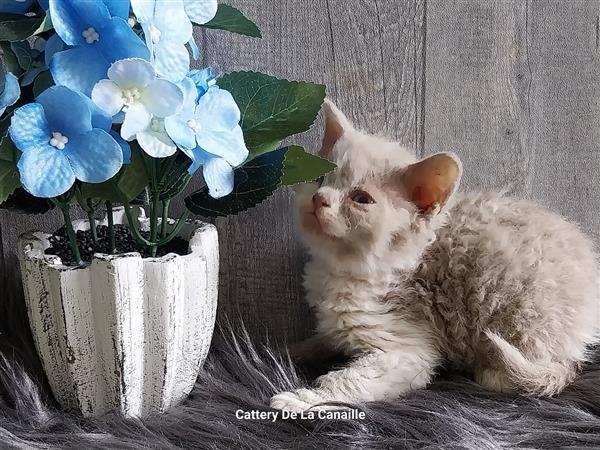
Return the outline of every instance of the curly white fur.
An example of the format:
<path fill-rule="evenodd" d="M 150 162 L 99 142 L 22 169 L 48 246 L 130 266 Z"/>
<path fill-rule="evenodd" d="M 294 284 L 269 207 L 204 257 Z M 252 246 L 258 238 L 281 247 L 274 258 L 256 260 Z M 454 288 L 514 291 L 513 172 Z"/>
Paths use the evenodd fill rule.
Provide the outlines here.
<path fill-rule="evenodd" d="M 326 402 L 360 402 L 391 399 L 428 384 L 437 366 L 443 365 L 472 373 L 475 380 L 489 389 L 539 395 L 556 395 L 573 379 L 590 345 L 596 343 L 600 324 L 597 263 L 591 242 L 572 223 L 530 202 L 508 198 L 492 193 L 456 194 L 462 168 L 455 155 L 443 154 L 418 163 L 408 150 L 395 143 L 357 131 L 332 103 L 326 105 L 326 131 L 323 153 L 337 163 L 337 169 L 320 185 L 305 186 L 297 190 L 299 218 L 312 258 L 306 267 L 305 282 L 308 299 L 318 318 L 317 334 L 326 345 L 354 357 L 349 366 L 319 378 L 314 388 L 282 393 L 273 397 L 271 406 L 299 411 Z M 366 203 L 353 201 L 354 191 L 367 192 L 374 202 Z M 316 205 L 310 197 L 317 192 L 324 203 Z"/>

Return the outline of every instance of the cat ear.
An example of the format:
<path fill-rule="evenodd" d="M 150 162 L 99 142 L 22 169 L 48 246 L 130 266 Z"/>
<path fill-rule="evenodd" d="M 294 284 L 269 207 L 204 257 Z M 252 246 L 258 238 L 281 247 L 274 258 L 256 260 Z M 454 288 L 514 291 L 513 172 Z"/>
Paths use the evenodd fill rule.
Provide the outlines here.
<path fill-rule="evenodd" d="M 325 158 L 329 158 L 332 150 L 338 140 L 348 131 L 354 130 L 353 126 L 349 120 L 337 107 L 332 101 L 326 98 L 323 105 L 325 121 L 325 129 L 322 146 L 319 155 Z"/>
<path fill-rule="evenodd" d="M 442 209 L 456 191 L 458 187 L 462 173 L 462 165 L 457 156 L 451 153 L 438 153 L 409 166 L 402 175 L 402 183 L 409 200 L 415 204 L 421 212 L 426 213 L 430 212 L 438 206 Z"/>

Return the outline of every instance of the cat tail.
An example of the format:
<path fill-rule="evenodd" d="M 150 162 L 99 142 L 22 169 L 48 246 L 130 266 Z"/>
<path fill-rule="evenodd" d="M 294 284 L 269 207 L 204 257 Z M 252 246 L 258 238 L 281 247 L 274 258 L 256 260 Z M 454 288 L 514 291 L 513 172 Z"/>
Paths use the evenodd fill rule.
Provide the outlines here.
<path fill-rule="evenodd" d="M 524 356 L 521 351 L 494 332 L 487 330 L 485 333 L 487 336 L 498 349 L 508 369 L 510 381 L 523 390 L 527 394 L 543 396 L 551 396 L 557 394 L 573 380 L 576 374 L 576 368 L 572 361 L 568 361 L 561 362 L 555 361 L 531 361 Z"/>

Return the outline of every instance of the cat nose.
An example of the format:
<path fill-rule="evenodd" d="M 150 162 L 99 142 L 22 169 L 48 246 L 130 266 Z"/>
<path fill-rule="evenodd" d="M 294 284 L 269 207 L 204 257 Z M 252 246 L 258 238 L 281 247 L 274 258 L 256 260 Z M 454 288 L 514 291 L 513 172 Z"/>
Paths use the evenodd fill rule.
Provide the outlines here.
<path fill-rule="evenodd" d="M 322 208 L 329 207 L 331 206 L 329 202 L 326 200 L 322 194 L 316 193 L 312 198 L 313 204 L 313 208 L 314 206 L 315 210 Z"/>

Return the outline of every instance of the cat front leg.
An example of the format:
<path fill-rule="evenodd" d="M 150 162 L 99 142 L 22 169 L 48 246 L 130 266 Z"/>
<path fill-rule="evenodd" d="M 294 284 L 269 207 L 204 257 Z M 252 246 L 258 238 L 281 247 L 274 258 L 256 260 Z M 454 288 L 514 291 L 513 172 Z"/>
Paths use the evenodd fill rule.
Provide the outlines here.
<path fill-rule="evenodd" d="M 367 354 L 356 359 L 346 368 L 328 373 L 318 378 L 315 387 L 310 389 L 304 388 L 278 394 L 271 398 L 270 404 L 273 408 L 299 412 L 311 409 L 335 409 L 336 406 L 320 405 L 328 402 L 359 403 L 397 398 L 410 391 L 425 387 L 429 382 L 439 361 L 439 354 L 434 351 L 399 351 L 379 351 Z"/>

